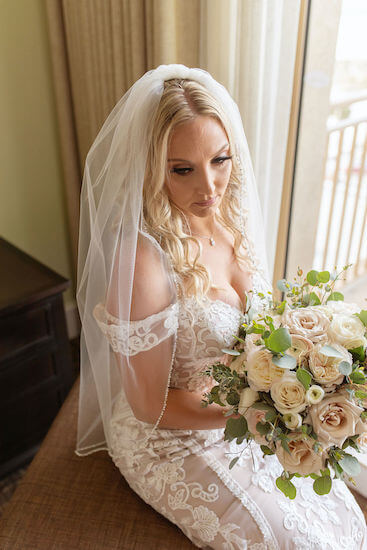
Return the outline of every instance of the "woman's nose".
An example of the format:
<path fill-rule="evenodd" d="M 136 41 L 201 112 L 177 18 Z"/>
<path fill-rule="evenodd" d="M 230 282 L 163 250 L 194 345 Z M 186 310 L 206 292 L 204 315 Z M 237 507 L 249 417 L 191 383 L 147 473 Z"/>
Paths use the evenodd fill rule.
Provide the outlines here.
<path fill-rule="evenodd" d="M 213 172 L 210 168 L 205 168 L 207 169 L 203 169 L 202 173 L 200 175 L 200 190 L 203 194 L 212 195 L 215 190 L 215 176 Z"/>

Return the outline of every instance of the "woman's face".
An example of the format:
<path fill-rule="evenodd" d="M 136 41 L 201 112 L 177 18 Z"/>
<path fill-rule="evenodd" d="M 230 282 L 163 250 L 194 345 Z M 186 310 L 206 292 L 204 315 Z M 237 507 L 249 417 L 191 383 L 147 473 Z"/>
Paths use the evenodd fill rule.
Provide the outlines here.
<path fill-rule="evenodd" d="M 215 118 L 208 116 L 198 116 L 193 120 L 180 124 L 173 130 L 168 149 L 168 174 L 166 182 L 166 187 L 169 198 L 184 214 L 197 216 L 202 218 L 213 215 L 217 209 L 226 191 L 232 170 L 232 163 L 229 151 L 229 144 L 227 135 L 221 124 Z"/>

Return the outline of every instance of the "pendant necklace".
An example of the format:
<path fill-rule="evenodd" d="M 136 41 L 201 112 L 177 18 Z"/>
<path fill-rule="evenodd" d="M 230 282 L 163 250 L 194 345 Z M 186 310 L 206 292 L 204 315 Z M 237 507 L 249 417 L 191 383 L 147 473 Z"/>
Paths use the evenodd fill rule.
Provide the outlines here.
<path fill-rule="evenodd" d="M 216 243 L 213 237 L 214 232 L 211 236 L 198 235 L 198 234 L 191 233 L 193 237 L 194 236 L 195 236 L 208 239 L 211 246 L 215 246 Z"/>

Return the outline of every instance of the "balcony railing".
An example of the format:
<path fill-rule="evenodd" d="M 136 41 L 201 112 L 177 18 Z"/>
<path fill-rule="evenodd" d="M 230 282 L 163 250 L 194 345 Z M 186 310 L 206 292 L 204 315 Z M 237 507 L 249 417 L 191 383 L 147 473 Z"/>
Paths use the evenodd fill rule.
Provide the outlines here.
<path fill-rule="evenodd" d="M 367 274 L 367 169 L 366 165 L 367 145 L 367 91 L 350 98 L 331 103 L 327 131 L 327 143 L 324 167 L 323 187 L 319 212 L 318 226 L 314 258 L 314 264 L 318 269 L 339 268 L 348 264 L 353 264 L 347 272 L 347 276 L 344 284 L 351 282 Z M 338 111 L 350 115 L 344 120 L 337 120 L 335 115 Z"/>

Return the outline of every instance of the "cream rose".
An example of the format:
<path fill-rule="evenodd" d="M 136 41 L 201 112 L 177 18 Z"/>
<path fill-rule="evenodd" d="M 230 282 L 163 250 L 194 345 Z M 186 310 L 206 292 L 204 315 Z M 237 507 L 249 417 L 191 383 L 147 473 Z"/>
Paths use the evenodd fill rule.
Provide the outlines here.
<path fill-rule="evenodd" d="M 269 391 L 274 381 L 281 378 L 285 370 L 273 364 L 272 359 L 272 355 L 268 350 L 256 348 L 250 351 L 247 356 L 247 367 L 246 367 L 249 386 L 256 391 Z"/>
<path fill-rule="evenodd" d="M 363 432 L 357 439 L 356 442 L 361 452 L 366 453 L 367 451 L 367 432 Z"/>
<path fill-rule="evenodd" d="M 297 361 L 297 365 L 303 365 L 306 361 L 309 353 L 313 348 L 313 343 L 309 339 L 297 334 L 291 334 L 291 347 L 287 349 L 287 354 L 293 356 Z"/>
<path fill-rule="evenodd" d="M 240 399 L 238 408 L 239 414 L 244 414 L 249 407 L 259 399 L 259 395 L 257 391 L 252 390 L 252 389 L 248 387 L 243 389 L 240 395 Z"/>
<path fill-rule="evenodd" d="M 295 432 L 291 432 L 288 436 L 292 440 L 288 442 L 290 453 L 289 453 L 281 446 L 281 442 L 277 440 L 276 447 L 276 454 L 279 461 L 285 470 L 291 473 L 298 473 L 301 475 L 307 475 L 313 473 L 318 473 L 324 466 L 324 458 L 322 454 L 316 453 L 313 449 L 314 440 L 307 438 L 302 434 Z"/>
<path fill-rule="evenodd" d="M 352 349 L 361 346 L 366 347 L 367 341 L 364 335 L 366 330 L 364 325 L 359 318 L 351 315 L 343 314 L 335 314 L 330 324 L 328 331 L 330 338 L 347 349 Z"/>
<path fill-rule="evenodd" d="M 244 374 L 245 370 L 246 354 L 247 353 L 243 352 L 232 361 L 229 364 L 231 371 L 235 371 L 239 374 Z"/>
<path fill-rule="evenodd" d="M 323 344 L 316 344 L 309 355 L 309 367 L 315 381 L 326 386 L 333 384 L 341 384 L 344 379 L 344 375 L 339 370 L 339 364 L 343 361 L 347 361 L 351 366 L 353 361 L 351 354 L 342 346 L 333 342 L 330 345 L 340 353 L 341 357 L 329 357 L 323 354 L 321 351 Z"/>
<path fill-rule="evenodd" d="M 302 383 L 298 380 L 295 372 L 291 372 L 287 371 L 280 380 L 275 381 L 272 385 L 271 390 L 271 396 L 278 411 L 284 414 L 291 412 L 295 414 L 304 410 L 307 405 L 305 388 Z"/>
<path fill-rule="evenodd" d="M 325 342 L 327 339 L 327 331 L 330 321 L 324 313 L 315 309 L 307 308 L 297 308 L 295 309 L 287 310 L 283 315 L 283 321 L 285 326 L 287 326 L 291 334 L 297 334 L 308 339 L 313 343 Z"/>
<path fill-rule="evenodd" d="M 366 428 L 366 424 L 362 422 L 360 415 L 364 409 L 348 399 L 347 393 L 340 391 L 326 397 L 319 403 L 309 408 L 309 418 L 312 422 L 313 428 L 319 439 L 328 447 L 334 445 L 341 447 L 346 438 L 364 432 Z"/>
<path fill-rule="evenodd" d="M 251 407 L 247 409 L 244 415 L 247 421 L 249 431 L 252 433 L 255 438 L 255 441 L 260 444 L 267 444 L 266 438 L 257 431 L 256 427 L 257 423 L 261 422 L 265 422 L 266 411 L 262 410 L 255 409 Z"/>

